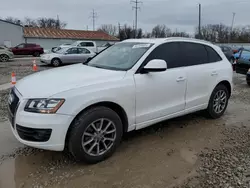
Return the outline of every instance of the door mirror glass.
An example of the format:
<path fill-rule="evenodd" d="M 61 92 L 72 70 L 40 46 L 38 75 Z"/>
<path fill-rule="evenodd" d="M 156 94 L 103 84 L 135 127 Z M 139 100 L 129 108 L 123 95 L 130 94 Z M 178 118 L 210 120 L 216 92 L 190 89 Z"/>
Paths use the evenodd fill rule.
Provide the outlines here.
<path fill-rule="evenodd" d="M 165 60 L 159 59 L 155 59 L 150 61 L 146 64 L 148 65 L 145 65 L 143 69 L 142 69 L 144 73 L 153 72 L 161 72 L 166 70 L 167 68 L 167 64 Z"/>

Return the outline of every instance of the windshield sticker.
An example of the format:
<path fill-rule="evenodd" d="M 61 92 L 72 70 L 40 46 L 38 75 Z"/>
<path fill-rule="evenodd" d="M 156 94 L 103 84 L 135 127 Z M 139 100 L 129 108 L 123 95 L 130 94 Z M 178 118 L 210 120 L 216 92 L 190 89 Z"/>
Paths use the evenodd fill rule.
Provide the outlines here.
<path fill-rule="evenodd" d="M 133 49 L 136 48 L 146 48 L 150 47 L 151 44 L 137 44 L 132 47 Z"/>

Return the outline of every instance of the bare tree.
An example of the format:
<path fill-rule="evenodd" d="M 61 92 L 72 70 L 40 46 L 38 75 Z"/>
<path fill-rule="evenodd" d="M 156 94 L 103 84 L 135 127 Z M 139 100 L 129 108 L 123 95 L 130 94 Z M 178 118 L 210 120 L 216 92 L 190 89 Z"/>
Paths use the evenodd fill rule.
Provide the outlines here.
<path fill-rule="evenodd" d="M 117 29 L 118 31 L 117 27 L 111 24 L 102 24 L 104 25 L 100 25 L 102 26 L 97 30 L 102 31 L 112 36 L 118 35 L 117 34 Z"/>
<path fill-rule="evenodd" d="M 4 19 L 9 22 L 22 25 L 32 27 L 50 28 L 54 28 L 61 29 L 66 27 L 66 22 L 64 22 L 58 19 L 50 18 L 42 18 L 34 19 L 26 17 L 24 20 L 25 21 L 20 21 L 19 19 L 11 17 L 8 17 Z"/>
<path fill-rule="evenodd" d="M 164 25 L 156 25 L 152 30 L 151 36 L 157 38 L 163 38 L 167 37 L 171 34 L 171 30 Z"/>
<path fill-rule="evenodd" d="M 8 17 L 3 20 L 16 24 L 18 24 L 22 25 L 22 22 L 17 18 L 12 17 Z"/>

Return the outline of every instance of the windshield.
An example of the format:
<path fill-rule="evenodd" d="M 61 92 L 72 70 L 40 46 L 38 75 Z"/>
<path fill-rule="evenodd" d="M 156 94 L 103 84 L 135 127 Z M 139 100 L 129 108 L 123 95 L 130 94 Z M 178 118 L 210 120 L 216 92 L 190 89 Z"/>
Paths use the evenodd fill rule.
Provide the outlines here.
<path fill-rule="evenodd" d="M 122 43 L 118 43 L 109 48 L 105 50 L 90 61 L 88 64 L 90 66 L 107 69 L 116 70 L 124 70 L 124 71 L 128 70 L 133 67 L 136 63 L 153 44 L 151 43 L 142 43 L 128 42 L 124 42 Z"/>
<path fill-rule="evenodd" d="M 57 53 L 62 54 L 66 52 L 69 48 L 62 48 L 59 50 L 54 52 Z"/>

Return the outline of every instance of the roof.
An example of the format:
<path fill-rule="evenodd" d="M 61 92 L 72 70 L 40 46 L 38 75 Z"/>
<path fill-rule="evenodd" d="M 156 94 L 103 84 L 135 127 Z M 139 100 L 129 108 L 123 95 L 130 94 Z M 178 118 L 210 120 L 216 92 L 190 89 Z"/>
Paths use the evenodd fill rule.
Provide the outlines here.
<path fill-rule="evenodd" d="M 118 38 L 117 38 L 106 33 L 102 31 L 91 31 L 77 30 L 61 29 L 49 28 L 29 27 L 24 27 L 24 37 L 27 38 L 40 38 L 59 39 L 68 39 L 93 40 L 101 40 L 118 41 Z"/>
<path fill-rule="evenodd" d="M 24 27 L 22 25 L 14 23 L 4 20 L 0 19 L 1 22 L 5 22 L 6 23 L 15 25 L 20 27 Z"/>
<path fill-rule="evenodd" d="M 200 43 L 207 44 L 211 45 L 212 43 L 208 41 L 196 39 L 194 38 L 178 37 L 168 37 L 166 38 L 154 38 L 138 39 L 129 39 L 122 41 L 125 42 L 136 42 L 149 43 L 158 44 L 168 41 L 168 42 L 175 41 L 181 41 L 192 42 L 196 42 Z"/>

